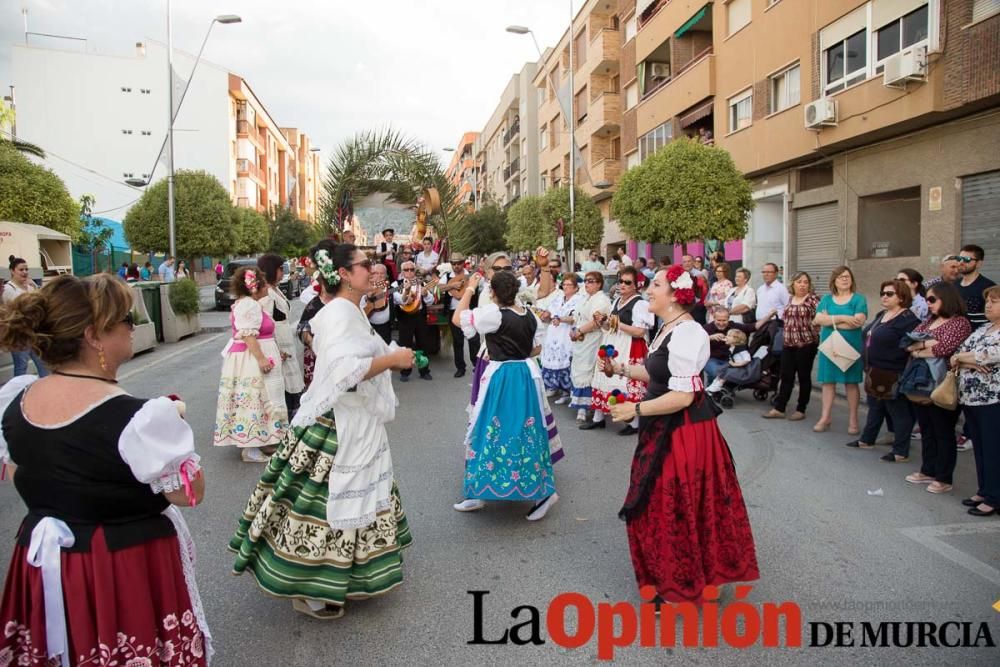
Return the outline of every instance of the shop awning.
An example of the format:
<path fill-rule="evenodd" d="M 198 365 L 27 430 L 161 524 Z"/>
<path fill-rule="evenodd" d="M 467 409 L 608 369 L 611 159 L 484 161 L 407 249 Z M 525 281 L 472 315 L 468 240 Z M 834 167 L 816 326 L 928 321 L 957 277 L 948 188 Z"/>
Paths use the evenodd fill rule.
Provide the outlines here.
<path fill-rule="evenodd" d="M 703 18 L 707 12 L 709 7 L 708 5 L 703 7 L 674 33 L 674 38 L 680 38 L 683 34 L 689 30 Z"/>
<path fill-rule="evenodd" d="M 680 117 L 679 123 L 682 128 L 686 128 L 713 113 L 714 107 L 714 99 L 709 99 L 694 108 L 689 112 Z"/>

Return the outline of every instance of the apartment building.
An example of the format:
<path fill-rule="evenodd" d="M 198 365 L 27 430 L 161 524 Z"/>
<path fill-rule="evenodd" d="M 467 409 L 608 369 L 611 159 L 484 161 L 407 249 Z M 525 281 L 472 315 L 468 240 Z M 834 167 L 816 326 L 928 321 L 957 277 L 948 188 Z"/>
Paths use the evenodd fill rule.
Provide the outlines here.
<path fill-rule="evenodd" d="M 843 263 L 852 267 L 864 291 L 873 296 L 880 281 L 906 266 L 934 276 L 941 257 L 972 241 L 987 249 L 986 274 L 1000 277 L 1000 3 L 996 0 L 732 0 L 728 2 L 692 0 L 624 0 L 618 5 L 624 28 L 621 62 L 626 77 L 622 131 L 625 168 L 633 166 L 669 141 L 683 135 L 702 138 L 730 152 L 738 167 L 751 179 L 756 204 L 742 248 L 727 243 L 727 256 L 755 268 L 770 260 L 785 267 L 785 274 L 807 269 L 824 292 L 832 268 Z"/>
<path fill-rule="evenodd" d="M 94 194 L 98 210 L 120 220 L 141 193 L 122 184 L 128 179 L 159 180 L 165 176 L 165 159 L 154 164 L 167 130 L 166 46 L 154 40 L 136 44 L 135 53 L 127 56 L 13 45 L 13 73 L 18 102 L 17 117 L 19 137 L 42 146 L 50 156 L 45 163 L 65 181 L 72 195 Z M 301 218 L 315 221 L 318 211 L 318 161 L 304 132 L 281 128 L 244 78 L 218 65 L 201 60 L 174 124 L 174 169 L 198 169 L 213 174 L 229 191 L 234 204 L 263 212 L 273 207 L 294 207 Z M 175 105 L 194 64 L 194 55 L 174 50 L 174 65 L 180 80 L 175 85 Z"/>
<path fill-rule="evenodd" d="M 466 203 L 471 207 L 476 205 L 479 195 L 479 175 L 474 152 L 474 146 L 479 136 L 479 132 L 465 132 L 453 151 L 452 159 L 445 172 L 446 176 L 456 188 L 456 200 Z"/>
<path fill-rule="evenodd" d="M 539 92 L 532 83 L 537 69 L 535 63 L 526 63 L 519 72 L 511 77 L 494 112 L 476 141 L 474 148 L 475 158 L 479 166 L 482 196 L 506 208 L 525 195 L 537 195 L 540 191 L 538 160 L 538 108 Z"/>
<path fill-rule="evenodd" d="M 604 252 L 609 254 L 627 241 L 610 214 L 610 201 L 622 170 L 622 132 L 621 81 L 624 70 L 621 55 L 620 9 L 614 0 L 588 0 L 582 7 L 558 43 L 543 56 L 534 80 L 538 95 L 538 148 L 539 190 L 543 192 L 549 187 L 568 186 L 570 178 L 570 130 L 565 119 L 572 105 L 572 123 L 578 149 L 575 164 L 575 183 L 597 203 L 605 220 Z M 570 40 L 572 40 L 572 65 L 570 55 Z M 570 91 L 570 72 L 574 83 Z"/>

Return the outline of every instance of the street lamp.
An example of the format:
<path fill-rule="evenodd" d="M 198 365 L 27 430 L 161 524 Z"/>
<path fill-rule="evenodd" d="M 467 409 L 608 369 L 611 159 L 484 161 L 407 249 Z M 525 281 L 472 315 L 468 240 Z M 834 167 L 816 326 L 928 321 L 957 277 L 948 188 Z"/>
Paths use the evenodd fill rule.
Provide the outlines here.
<path fill-rule="evenodd" d="M 572 269 L 575 265 L 575 182 L 576 162 L 575 158 L 576 148 L 574 113 L 575 100 L 574 89 L 574 47 L 575 38 L 573 30 L 573 17 L 572 0 L 569 3 L 570 15 L 568 38 L 569 60 L 569 117 L 565 118 L 570 136 L 569 177 L 570 233 L 570 244 L 569 265 Z M 534 33 L 529 27 L 518 25 L 510 25 L 505 30 L 510 33 L 521 35 L 527 34 L 531 36 L 539 57 L 539 62 L 543 61 L 543 55 Z M 547 71 L 547 77 L 554 94 L 558 90 Z M 560 105 L 561 111 L 566 115 L 565 109 Z"/>
<path fill-rule="evenodd" d="M 194 76 L 203 52 L 215 23 L 226 24 L 233 24 L 242 22 L 241 16 L 233 14 L 223 14 L 213 18 L 196 57 L 191 73 L 182 92 L 175 111 L 173 103 L 173 82 L 171 1 L 167 0 L 167 34 L 168 94 L 168 121 L 167 134 L 147 179 L 128 178 L 125 183 L 134 187 L 144 187 L 150 184 L 153 174 L 165 147 L 169 149 L 167 154 L 168 162 L 168 218 L 169 256 L 176 256 L 176 234 L 174 188 L 174 169 L 173 126 Z"/>

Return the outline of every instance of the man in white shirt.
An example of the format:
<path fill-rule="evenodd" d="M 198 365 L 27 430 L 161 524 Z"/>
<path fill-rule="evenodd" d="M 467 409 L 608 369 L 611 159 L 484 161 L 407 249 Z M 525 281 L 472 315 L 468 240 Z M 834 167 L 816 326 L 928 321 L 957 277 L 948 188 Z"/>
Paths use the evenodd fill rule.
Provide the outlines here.
<path fill-rule="evenodd" d="M 624 247 L 620 247 L 617 252 L 618 257 L 619 261 L 620 267 L 633 266 L 633 261 L 631 257 L 625 251 Z"/>
<path fill-rule="evenodd" d="M 581 269 L 583 272 L 596 271 L 603 272 L 605 269 L 604 265 L 600 262 L 598 254 L 596 250 L 591 250 L 588 256 L 588 260 L 583 263 Z"/>
<path fill-rule="evenodd" d="M 158 271 L 161 282 L 171 283 L 175 281 L 176 277 L 175 271 L 173 267 L 175 261 L 174 257 L 170 256 L 159 266 Z"/>
<path fill-rule="evenodd" d="M 393 298 L 397 308 L 398 341 L 400 346 L 426 352 L 431 346 L 430 336 L 438 334 L 436 328 L 432 331 L 427 322 L 426 306 L 434 303 L 435 298 L 433 292 L 423 290 L 422 282 L 417 276 L 414 261 L 402 262 L 400 269 L 401 278 L 393 286 Z M 419 370 L 420 379 L 432 380 L 429 366 Z M 412 369 L 401 370 L 401 382 L 408 382 Z M 404 306 L 412 311 L 404 310 Z"/>
<path fill-rule="evenodd" d="M 773 262 L 764 265 L 761 272 L 764 282 L 757 290 L 757 315 L 758 327 L 775 317 L 782 320 L 784 308 L 788 305 L 790 297 L 787 288 L 777 279 L 778 273 L 778 267 Z"/>
<path fill-rule="evenodd" d="M 469 360 L 474 366 L 480 347 L 480 337 L 477 335 L 470 339 L 466 339 L 460 328 L 451 323 L 452 316 L 460 301 L 468 279 L 469 275 L 465 267 L 465 257 L 460 253 L 454 252 L 450 258 L 451 272 L 442 274 L 440 283 L 445 294 L 441 297 L 446 306 L 446 313 L 452 336 L 454 362 L 456 367 L 455 378 L 464 377 L 468 368 L 464 357 L 465 341 L 468 340 Z M 473 296 L 470 308 L 475 308 L 478 304 L 478 294 Z"/>
<path fill-rule="evenodd" d="M 423 239 L 423 251 L 416 256 L 415 263 L 420 273 L 428 275 L 433 272 L 440 260 L 439 254 L 432 250 L 433 243 L 432 238 L 428 236 Z"/>
<path fill-rule="evenodd" d="M 389 289 L 387 267 L 382 264 L 376 264 L 372 266 L 370 278 L 372 289 L 367 296 L 365 307 L 365 311 L 373 328 L 387 344 L 391 342 L 391 309 L 389 303 Z"/>

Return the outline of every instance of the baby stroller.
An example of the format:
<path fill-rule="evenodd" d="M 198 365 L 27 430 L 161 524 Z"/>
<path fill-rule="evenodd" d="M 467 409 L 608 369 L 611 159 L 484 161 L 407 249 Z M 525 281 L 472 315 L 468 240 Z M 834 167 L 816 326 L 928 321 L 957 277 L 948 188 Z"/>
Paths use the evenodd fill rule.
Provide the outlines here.
<path fill-rule="evenodd" d="M 765 401 L 773 394 L 777 394 L 780 376 L 780 360 L 782 349 L 783 332 L 778 320 L 775 319 L 753 334 L 748 346 L 752 359 L 747 366 L 727 368 L 721 376 L 724 383 L 721 391 L 709 395 L 724 408 L 729 409 L 734 406 L 736 392 L 743 389 L 751 389 L 756 400 Z"/>

